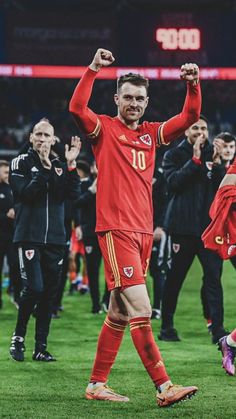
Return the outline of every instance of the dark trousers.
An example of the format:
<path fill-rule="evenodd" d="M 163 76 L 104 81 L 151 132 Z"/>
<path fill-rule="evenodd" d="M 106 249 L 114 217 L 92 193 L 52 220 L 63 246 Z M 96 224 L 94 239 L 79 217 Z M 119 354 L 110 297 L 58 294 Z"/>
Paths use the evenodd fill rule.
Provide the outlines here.
<path fill-rule="evenodd" d="M 192 236 L 176 235 L 172 234 L 172 263 L 170 271 L 168 272 L 164 287 L 162 306 L 162 328 L 172 327 L 174 323 L 174 314 L 176 309 L 179 293 L 185 278 L 193 262 L 195 256 L 197 256 L 203 269 L 203 273 L 204 287 L 210 311 L 210 317 L 212 321 L 212 333 L 215 334 L 223 325 L 223 318 L 224 314 L 223 305 L 223 291 L 221 283 L 221 278 L 223 262 L 217 254 L 209 250 L 204 248 L 203 244 L 200 238 Z"/>
<path fill-rule="evenodd" d="M 53 311 L 55 314 L 62 305 L 62 301 L 65 287 L 68 276 L 69 264 L 69 246 L 66 246 L 66 248 L 64 254 L 62 268 L 59 282 L 57 291 L 55 297 L 53 307 Z"/>
<path fill-rule="evenodd" d="M 203 280 L 203 284 L 201 288 L 200 293 L 202 305 L 204 318 L 208 320 L 210 320 L 211 319 L 210 314 L 210 310 L 209 306 L 205 289 L 205 284 L 204 277 L 201 279 Z M 230 261 L 234 268 L 236 269 L 236 257 L 234 257 L 230 259 Z"/>
<path fill-rule="evenodd" d="M 167 271 L 169 267 L 170 259 L 171 255 L 170 254 L 170 239 L 164 232 L 162 239 L 158 242 L 154 241 L 153 244 L 150 261 L 149 269 L 150 275 L 153 280 L 153 308 L 157 309 L 161 309 L 161 304 L 163 292 Z"/>
<path fill-rule="evenodd" d="M 21 288 L 21 280 L 19 266 L 17 250 L 17 247 L 11 242 L 13 241 L 1 241 L 0 244 L 0 300 L 2 300 L 2 272 L 3 266 L 4 256 L 6 256 L 8 265 L 9 267 L 9 271 L 10 289 L 13 288 L 14 296 L 14 300 L 18 302 L 20 294 Z"/>
<path fill-rule="evenodd" d="M 102 256 L 100 248 L 98 241 L 97 236 L 89 237 L 83 238 L 85 249 L 85 254 L 87 270 L 91 298 L 92 300 L 92 312 L 97 313 L 100 309 L 100 302 L 99 279 L 99 269 L 101 264 Z M 102 301 L 108 305 L 109 301 L 109 295 L 110 295 L 105 284 L 105 290 Z"/>
<path fill-rule="evenodd" d="M 37 305 L 36 316 L 36 327 L 35 336 L 36 348 L 46 347 L 51 319 L 53 303 L 60 279 L 61 269 L 63 261 L 64 251 L 64 246 L 52 245 L 40 245 L 24 244 L 18 247 L 20 268 L 23 287 L 19 303 L 19 308 L 15 334 L 19 336 L 25 337 L 27 328 L 27 324 L 35 306 Z"/>

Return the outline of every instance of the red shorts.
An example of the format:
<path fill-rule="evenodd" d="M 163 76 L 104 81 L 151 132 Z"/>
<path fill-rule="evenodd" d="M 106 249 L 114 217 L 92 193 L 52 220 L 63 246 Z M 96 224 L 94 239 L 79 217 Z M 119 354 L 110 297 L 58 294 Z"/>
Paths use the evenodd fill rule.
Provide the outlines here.
<path fill-rule="evenodd" d="M 105 275 L 108 289 L 111 290 L 115 288 L 121 288 L 123 289 L 130 286 L 145 283 L 145 281 L 148 269 L 153 240 L 153 236 L 150 234 L 115 230 L 102 233 L 98 233 L 98 237 L 99 243 L 104 260 Z"/>
<path fill-rule="evenodd" d="M 84 245 L 82 240 L 78 240 L 76 237 L 75 232 L 75 230 L 72 230 L 71 240 L 70 247 L 70 251 L 77 254 L 78 253 L 82 255 L 83 257 L 85 254 L 85 250 Z"/>

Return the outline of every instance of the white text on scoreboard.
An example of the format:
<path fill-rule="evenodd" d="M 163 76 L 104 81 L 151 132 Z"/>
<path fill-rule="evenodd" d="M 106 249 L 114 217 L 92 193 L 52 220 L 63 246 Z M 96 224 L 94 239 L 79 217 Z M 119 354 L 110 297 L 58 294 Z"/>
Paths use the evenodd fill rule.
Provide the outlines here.
<path fill-rule="evenodd" d="M 201 46 L 201 31 L 197 28 L 158 28 L 156 31 L 156 40 L 161 46 L 162 50 L 199 50 Z"/>

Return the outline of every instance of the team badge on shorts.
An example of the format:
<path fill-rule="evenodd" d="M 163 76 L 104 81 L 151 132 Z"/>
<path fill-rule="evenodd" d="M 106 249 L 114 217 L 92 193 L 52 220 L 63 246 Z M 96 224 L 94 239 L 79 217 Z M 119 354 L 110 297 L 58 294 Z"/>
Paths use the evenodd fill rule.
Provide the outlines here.
<path fill-rule="evenodd" d="M 174 245 L 172 245 L 174 253 L 178 253 L 180 249 L 180 244 L 174 243 L 172 244 Z"/>
<path fill-rule="evenodd" d="M 152 142 L 151 136 L 148 134 L 144 134 L 144 135 L 139 137 L 141 141 L 145 144 L 149 146 L 151 146 Z"/>
<path fill-rule="evenodd" d="M 31 260 L 34 256 L 35 252 L 32 248 L 32 250 L 27 250 L 25 251 L 25 255 L 28 260 Z"/>
<path fill-rule="evenodd" d="M 59 168 L 55 167 L 55 171 L 58 176 L 61 176 L 63 172 L 62 168 Z"/>
<path fill-rule="evenodd" d="M 124 274 L 129 278 L 130 278 L 132 277 L 134 272 L 134 268 L 131 266 L 127 267 L 124 267 L 123 270 Z"/>
<path fill-rule="evenodd" d="M 85 246 L 85 250 L 87 254 L 91 254 L 93 249 L 93 247 L 91 246 Z"/>

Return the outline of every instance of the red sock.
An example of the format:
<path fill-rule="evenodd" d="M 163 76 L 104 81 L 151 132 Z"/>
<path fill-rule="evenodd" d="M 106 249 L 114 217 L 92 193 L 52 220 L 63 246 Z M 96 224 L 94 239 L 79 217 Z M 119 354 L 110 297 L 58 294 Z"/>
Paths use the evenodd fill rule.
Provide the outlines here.
<path fill-rule="evenodd" d="M 130 329 L 133 342 L 140 357 L 147 371 L 155 385 L 157 387 L 169 380 L 171 380 L 167 374 L 159 349 L 154 339 L 149 317 L 141 317 L 130 320 Z"/>
<path fill-rule="evenodd" d="M 115 320 L 107 316 L 102 327 L 99 337 L 97 346 L 97 350 L 92 372 L 90 382 L 106 382 L 112 366 L 114 362 L 120 346 L 124 333 L 127 322 L 119 320 Z"/>
<path fill-rule="evenodd" d="M 230 336 L 235 343 L 236 343 L 236 329 L 235 329 L 231 332 Z"/>

